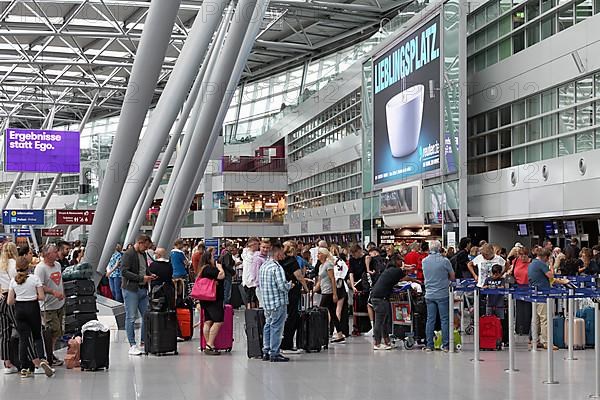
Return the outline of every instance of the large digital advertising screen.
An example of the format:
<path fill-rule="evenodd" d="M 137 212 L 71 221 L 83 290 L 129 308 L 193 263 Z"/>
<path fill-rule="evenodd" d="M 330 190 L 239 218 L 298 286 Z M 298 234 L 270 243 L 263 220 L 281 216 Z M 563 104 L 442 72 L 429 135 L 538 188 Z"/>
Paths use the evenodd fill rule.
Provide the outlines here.
<path fill-rule="evenodd" d="M 440 170 L 440 107 L 441 103 L 440 78 L 441 72 L 440 19 L 439 15 L 421 26 L 373 59 L 373 150 L 374 184 L 380 186 L 400 181 L 409 181 L 413 178 L 417 179 L 424 173 Z"/>
<path fill-rule="evenodd" d="M 35 172 L 58 173 L 80 173 L 80 132 L 66 131 L 20 129 L 8 128 L 5 132 L 5 172 Z"/>

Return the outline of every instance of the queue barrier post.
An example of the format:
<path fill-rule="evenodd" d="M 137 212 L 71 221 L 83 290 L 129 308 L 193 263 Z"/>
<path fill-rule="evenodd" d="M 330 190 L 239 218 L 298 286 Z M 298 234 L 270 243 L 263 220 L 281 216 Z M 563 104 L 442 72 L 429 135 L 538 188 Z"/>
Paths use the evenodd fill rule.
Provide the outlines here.
<path fill-rule="evenodd" d="M 515 331 L 515 326 L 514 303 L 513 294 L 509 292 L 508 297 L 508 310 L 509 348 L 509 367 L 504 371 L 508 373 L 518 372 L 519 370 L 515 368 L 515 337 L 514 339 Z"/>
<path fill-rule="evenodd" d="M 574 290 L 569 288 L 568 309 L 568 317 L 567 315 L 568 321 L 568 356 L 564 360 L 578 360 L 574 356 L 574 324 L 575 320 L 574 303 Z"/>
<path fill-rule="evenodd" d="M 600 334 L 600 304 L 596 301 L 594 305 L 595 319 L 595 393 L 589 396 L 590 398 L 599 399 L 600 397 Z"/>
<path fill-rule="evenodd" d="M 479 337 L 480 331 L 480 314 L 479 310 L 480 302 L 480 298 L 479 287 L 476 287 L 474 293 L 474 357 L 471 361 L 477 363 L 483 360 L 480 359 L 480 335 Z"/>
<path fill-rule="evenodd" d="M 558 384 L 559 382 L 554 379 L 554 354 L 553 346 L 554 348 L 553 339 L 553 309 L 554 301 L 549 295 L 546 300 L 547 331 L 548 336 L 548 340 L 546 344 L 547 350 L 547 360 L 548 364 L 547 373 L 547 380 L 543 382 L 546 384 Z"/>
<path fill-rule="evenodd" d="M 454 336 L 454 290 L 452 284 L 449 289 L 449 326 L 448 330 L 449 338 L 449 344 L 448 348 L 449 352 L 454 352 L 455 349 Z"/>

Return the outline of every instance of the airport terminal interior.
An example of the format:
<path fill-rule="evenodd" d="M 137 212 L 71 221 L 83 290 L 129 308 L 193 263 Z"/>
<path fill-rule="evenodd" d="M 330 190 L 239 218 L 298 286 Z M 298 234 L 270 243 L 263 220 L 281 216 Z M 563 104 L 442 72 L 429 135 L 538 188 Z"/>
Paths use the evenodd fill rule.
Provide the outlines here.
<path fill-rule="evenodd" d="M 0 398 L 5 399 L 337 399 L 571 399 L 600 398 L 600 127 L 600 0 L 0 0 L 0 213 Z"/>

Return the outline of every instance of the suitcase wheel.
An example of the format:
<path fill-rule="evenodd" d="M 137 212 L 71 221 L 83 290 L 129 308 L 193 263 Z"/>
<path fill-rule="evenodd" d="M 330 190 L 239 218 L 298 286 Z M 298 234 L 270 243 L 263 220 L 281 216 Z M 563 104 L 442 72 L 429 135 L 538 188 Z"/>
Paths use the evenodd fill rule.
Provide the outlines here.
<path fill-rule="evenodd" d="M 406 337 L 404 343 L 405 348 L 410 350 L 411 349 L 414 347 L 415 343 L 415 341 L 413 337 Z"/>
<path fill-rule="evenodd" d="M 229 349 L 225 349 L 225 352 L 230 353 L 232 350 L 232 348 L 227 348 Z"/>
<path fill-rule="evenodd" d="M 172 354 L 177 355 L 179 354 L 178 351 L 176 351 Z"/>

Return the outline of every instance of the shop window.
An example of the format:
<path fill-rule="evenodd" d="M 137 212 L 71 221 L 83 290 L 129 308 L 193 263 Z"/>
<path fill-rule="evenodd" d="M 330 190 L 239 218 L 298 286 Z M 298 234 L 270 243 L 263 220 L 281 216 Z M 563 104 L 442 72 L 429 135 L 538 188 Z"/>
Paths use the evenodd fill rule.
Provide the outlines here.
<path fill-rule="evenodd" d="M 541 144 L 536 144 L 527 147 L 527 162 L 529 163 L 536 162 L 541 160 Z"/>
<path fill-rule="evenodd" d="M 559 138 L 558 143 L 558 152 L 559 156 L 565 156 L 567 155 L 574 154 L 575 146 L 575 137 L 573 136 L 569 136 L 571 137 Z"/>
<path fill-rule="evenodd" d="M 569 28 L 574 25 L 573 19 L 574 15 L 573 14 L 573 5 L 571 4 L 566 7 L 559 10 L 558 19 L 558 30 L 559 32 Z"/>
<path fill-rule="evenodd" d="M 543 142 L 542 145 L 542 160 L 545 160 L 555 158 L 557 155 L 557 141 L 555 140 L 548 140 L 550 141 Z"/>
<path fill-rule="evenodd" d="M 526 163 L 526 153 L 525 148 L 519 148 L 521 149 L 516 149 L 512 151 L 512 165 L 515 166 L 521 165 Z"/>
<path fill-rule="evenodd" d="M 511 56 L 512 54 L 512 42 L 511 38 L 507 38 L 507 39 L 501 41 L 499 45 L 499 59 L 500 61 L 505 59 Z"/>
<path fill-rule="evenodd" d="M 592 0 L 582 0 L 584 1 L 577 2 L 575 8 L 575 12 L 576 18 L 575 23 L 578 23 L 592 16 L 593 12 L 593 7 Z"/>
<path fill-rule="evenodd" d="M 527 28 L 527 33 L 526 31 L 527 39 L 527 47 L 533 46 L 534 45 L 540 41 L 540 24 L 536 21 L 531 27 Z"/>
<path fill-rule="evenodd" d="M 576 139 L 576 153 L 582 152 L 589 151 L 594 149 L 594 130 L 583 133 L 577 134 Z"/>
<path fill-rule="evenodd" d="M 541 40 L 543 40 L 555 34 L 556 29 L 555 26 L 555 20 L 556 16 L 555 15 L 551 15 L 551 16 L 543 18 L 542 20 L 541 27 Z"/>
<path fill-rule="evenodd" d="M 521 51 L 525 48 L 525 33 L 524 31 L 520 31 L 520 32 L 514 35 L 513 38 L 513 54 L 515 54 Z"/>

